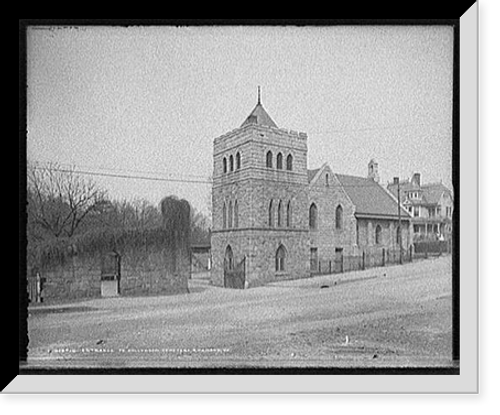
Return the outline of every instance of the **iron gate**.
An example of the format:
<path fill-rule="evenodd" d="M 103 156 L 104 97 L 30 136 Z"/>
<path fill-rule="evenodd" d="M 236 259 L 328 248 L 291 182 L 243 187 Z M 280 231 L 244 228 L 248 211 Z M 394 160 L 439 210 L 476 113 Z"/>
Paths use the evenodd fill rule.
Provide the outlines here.
<path fill-rule="evenodd" d="M 233 266 L 232 261 L 224 260 L 224 288 L 244 289 L 245 285 L 245 257 L 243 260 L 235 266 Z"/>

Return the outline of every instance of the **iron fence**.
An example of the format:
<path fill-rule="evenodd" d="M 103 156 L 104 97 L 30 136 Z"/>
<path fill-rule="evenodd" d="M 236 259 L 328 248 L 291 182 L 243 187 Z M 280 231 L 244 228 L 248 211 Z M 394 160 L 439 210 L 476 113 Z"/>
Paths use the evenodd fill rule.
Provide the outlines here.
<path fill-rule="evenodd" d="M 346 255 L 342 254 L 338 255 L 334 258 L 320 258 L 311 260 L 311 275 L 322 275 L 347 272 L 352 271 L 364 270 L 369 268 L 382 267 L 389 265 L 407 263 L 412 261 L 415 255 L 412 247 L 411 249 L 401 251 L 398 249 L 381 249 L 376 251 L 366 252 L 364 251 L 357 255 Z"/>
<path fill-rule="evenodd" d="M 451 253 L 452 247 L 451 240 L 439 241 L 422 241 L 414 242 L 414 252 L 416 256 L 425 256 L 423 257 L 433 256 Z"/>

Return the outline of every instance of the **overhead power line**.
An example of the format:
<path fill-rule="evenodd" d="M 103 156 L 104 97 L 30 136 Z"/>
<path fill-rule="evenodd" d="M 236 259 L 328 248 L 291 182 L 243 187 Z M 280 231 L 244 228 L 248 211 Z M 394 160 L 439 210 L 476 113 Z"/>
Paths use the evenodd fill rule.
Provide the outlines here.
<path fill-rule="evenodd" d="M 194 183 L 211 184 L 213 182 L 209 180 L 195 179 L 166 178 L 164 177 L 143 176 L 135 175 L 108 173 L 75 169 L 69 169 L 53 167 L 41 167 L 35 166 L 34 169 L 39 170 L 44 170 L 57 171 L 65 173 L 74 173 L 95 176 L 118 178 L 131 179 L 147 180 L 154 181 L 175 182 Z"/>
<path fill-rule="evenodd" d="M 163 176 L 172 177 L 173 175 L 164 171 L 152 170 L 146 170 L 128 169 L 112 167 L 105 167 L 86 164 L 79 164 L 77 165 L 69 163 L 56 163 L 52 164 L 49 162 L 40 162 L 34 161 L 32 166 L 48 169 L 65 169 L 69 171 L 75 171 L 75 169 L 82 171 L 91 171 L 94 173 L 117 174 L 135 175 L 140 174 L 144 176 L 152 175 L 157 176 Z M 209 175 L 182 173 L 182 176 L 197 179 L 208 180 Z"/>
<path fill-rule="evenodd" d="M 52 167 L 32 166 L 36 170 L 43 170 L 56 171 L 64 173 L 73 173 L 94 176 L 108 177 L 112 178 L 133 179 L 155 181 L 188 183 L 209 184 L 213 184 L 212 180 L 204 179 L 167 178 L 161 177 L 125 174 L 109 173 L 78 169 Z M 373 188 L 375 184 L 346 184 L 336 185 L 331 183 L 327 186 L 330 188 Z"/>
<path fill-rule="evenodd" d="M 340 133 L 348 133 L 368 131 L 378 131 L 395 130 L 408 128 L 421 127 L 427 127 L 433 125 L 445 124 L 449 122 L 444 121 L 435 121 L 433 122 L 418 123 L 408 124 L 404 124 L 389 126 L 367 127 L 357 128 L 335 129 L 330 128 L 326 129 L 318 130 L 314 130 L 308 131 L 308 135 L 315 134 Z M 451 121 L 449 123 L 449 128 L 451 128 Z"/>

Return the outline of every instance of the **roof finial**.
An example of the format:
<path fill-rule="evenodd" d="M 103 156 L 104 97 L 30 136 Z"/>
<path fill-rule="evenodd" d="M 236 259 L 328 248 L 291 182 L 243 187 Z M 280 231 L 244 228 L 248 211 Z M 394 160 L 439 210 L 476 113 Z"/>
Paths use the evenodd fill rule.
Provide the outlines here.
<path fill-rule="evenodd" d="M 261 97 L 260 84 L 258 87 L 258 103 L 256 104 L 260 105 L 261 103 Z"/>

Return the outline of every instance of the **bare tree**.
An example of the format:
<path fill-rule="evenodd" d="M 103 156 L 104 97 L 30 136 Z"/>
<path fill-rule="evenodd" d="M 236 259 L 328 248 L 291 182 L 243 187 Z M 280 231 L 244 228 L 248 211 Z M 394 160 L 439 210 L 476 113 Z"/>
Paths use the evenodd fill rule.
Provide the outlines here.
<path fill-rule="evenodd" d="M 74 168 L 62 168 L 57 164 L 53 163 L 43 167 L 29 163 L 27 171 L 28 199 L 28 224 L 41 228 L 44 234 L 48 234 L 52 237 L 73 236 L 86 217 L 92 212 L 98 211 L 105 203 L 105 192 L 99 189 L 94 182 L 75 173 Z"/>

